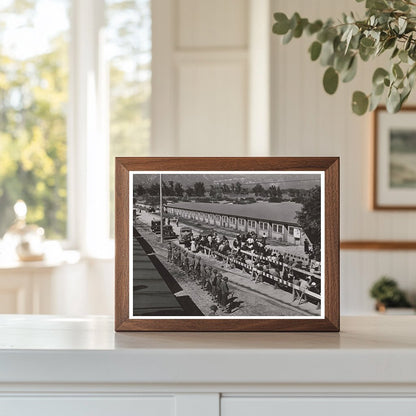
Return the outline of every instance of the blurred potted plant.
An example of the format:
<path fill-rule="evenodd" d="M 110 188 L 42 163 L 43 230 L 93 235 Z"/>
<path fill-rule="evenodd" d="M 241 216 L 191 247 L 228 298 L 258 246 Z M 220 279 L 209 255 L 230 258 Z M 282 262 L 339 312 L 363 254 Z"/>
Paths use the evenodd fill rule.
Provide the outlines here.
<path fill-rule="evenodd" d="M 378 280 L 374 283 L 370 290 L 370 296 L 376 300 L 376 310 L 380 312 L 386 312 L 386 308 L 410 308 L 411 306 L 407 299 L 405 294 L 399 287 L 396 281 L 386 276 L 383 276 Z"/>

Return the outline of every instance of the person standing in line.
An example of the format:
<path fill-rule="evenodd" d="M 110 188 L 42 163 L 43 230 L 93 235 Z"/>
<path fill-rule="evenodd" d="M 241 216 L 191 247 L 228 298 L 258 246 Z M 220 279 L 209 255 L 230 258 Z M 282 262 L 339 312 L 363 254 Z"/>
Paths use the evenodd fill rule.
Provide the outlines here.
<path fill-rule="evenodd" d="M 292 289 L 293 297 L 292 302 L 295 302 L 300 296 L 300 288 L 299 290 L 300 281 L 299 277 L 295 276 L 294 276 L 293 280 L 292 284 L 293 283 Z"/>
<path fill-rule="evenodd" d="M 308 290 L 310 286 L 310 277 L 308 277 L 308 280 L 302 280 L 300 284 L 300 292 L 299 303 L 297 304 L 305 303 L 307 302 L 306 297 L 306 290 Z"/>
<path fill-rule="evenodd" d="M 195 253 L 196 251 L 196 243 L 194 237 L 191 241 L 191 252 Z"/>
<path fill-rule="evenodd" d="M 215 269 L 214 268 L 213 274 L 211 280 L 211 294 L 215 300 L 216 297 L 217 291 L 217 282 L 218 278 L 217 273 L 219 272 Z"/>
<path fill-rule="evenodd" d="M 194 276 L 197 282 L 199 283 L 201 278 L 201 260 L 198 256 L 198 259 L 194 267 Z"/>
<path fill-rule="evenodd" d="M 170 241 L 168 244 L 168 262 L 171 263 L 172 263 L 172 259 L 173 255 L 172 257 L 173 251 L 172 244 Z"/>
<path fill-rule="evenodd" d="M 182 266 L 182 257 L 180 248 L 178 246 L 177 251 L 177 266 L 181 268 Z"/>
<path fill-rule="evenodd" d="M 200 274 L 200 284 L 202 288 L 205 288 L 206 283 L 207 271 L 207 266 L 206 264 L 202 264 Z"/>
<path fill-rule="evenodd" d="M 206 279 L 205 289 L 211 294 L 212 286 L 211 282 L 213 277 L 212 276 L 212 266 L 208 266 L 207 268 Z"/>
<path fill-rule="evenodd" d="M 221 293 L 220 302 L 221 306 L 224 308 L 226 308 L 228 303 L 228 298 L 230 290 L 229 289 L 228 283 L 228 279 L 226 276 L 222 278 L 220 292 Z"/>
<path fill-rule="evenodd" d="M 262 237 L 262 242 L 263 246 L 266 246 L 267 235 L 266 232 L 263 232 Z"/>
<path fill-rule="evenodd" d="M 188 276 L 193 277 L 191 278 L 195 279 L 195 271 L 196 261 L 195 256 L 191 255 L 191 258 L 189 267 Z"/>
<path fill-rule="evenodd" d="M 221 273 L 218 273 L 217 277 L 216 290 L 216 300 L 219 304 L 220 303 L 222 295 L 221 288 L 222 290 L 222 283 L 223 277 Z"/>
<path fill-rule="evenodd" d="M 215 316 L 217 315 L 218 307 L 215 305 L 211 305 L 210 307 L 210 311 L 208 315 L 209 316 Z"/>

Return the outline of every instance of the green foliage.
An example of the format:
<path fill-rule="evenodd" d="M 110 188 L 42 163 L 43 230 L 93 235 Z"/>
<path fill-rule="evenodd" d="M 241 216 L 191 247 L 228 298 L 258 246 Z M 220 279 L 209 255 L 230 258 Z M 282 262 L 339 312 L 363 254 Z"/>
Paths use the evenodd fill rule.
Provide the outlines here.
<path fill-rule="evenodd" d="M 370 290 L 371 297 L 375 299 L 379 302 L 383 304 L 387 307 L 409 307 L 410 305 L 406 298 L 404 292 L 399 288 L 397 283 L 395 280 L 385 276 L 384 276 L 374 283 Z"/>
<path fill-rule="evenodd" d="M 324 74 L 323 83 L 325 91 L 329 94 L 334 94 L 336 91 L 338 86 L 339 76 L 337 71 L 332 67 L 328 67 Z"/>
<path fill-rule="evenodd" d="M 389 53 L 391 64 L 388 68 L 379 68 L 374 72 L 371 93 L 367 94 L 359 91 L 354 92 L 352 102 L 352 109 L 355 114 L 362 115 L 369 111 L 374 110 L 385 95 L 387 110 L 392 113 L 398 112 L 406 101 L 413 88 L 416 75 L 416 4 L 413 0 L 366 0 L 365 5 L 366 9 L 365 18 L 361 19 L 356 18 L 353 13 L 343 15 L 342 20 L 336 23 L 330 18 L 325 22 L 319 20 L 312 22 L 296 13 L 289 19 L 284 13 L 274 13 L 275 21 L 273 28 L 273 34 L 284 35 L 282 43 L 287 44 L 294 38 L 298 38 L 305 33 L 316 37 L 309 49 L 310 57 L 313 62 L 319 60 L 321 65 L 326 67 L 323 80 L 324 89 L 329 94 L 334 94 L 337 90 L 340 78 L 344 83 L 349 82 L 357 75 L 358 59 L 366 62 L 382 54 Z M 359 4 L 365 0 L 356 0 Z"/>

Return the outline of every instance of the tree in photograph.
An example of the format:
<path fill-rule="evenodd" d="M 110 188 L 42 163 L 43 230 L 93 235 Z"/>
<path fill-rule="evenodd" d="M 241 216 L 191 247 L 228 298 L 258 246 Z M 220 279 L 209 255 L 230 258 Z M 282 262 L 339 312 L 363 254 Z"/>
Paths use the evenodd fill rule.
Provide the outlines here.
<path fill-rule="evenodd" d="M 230 191 L 230 187 L 226 184 L 222 184 L 221 187 L 222 193 L 227 194 L 229 194 L 231 190 Z"/>
<path fill-rule="evenodd" d="M 270 198 L 276 198 L 277 194 L 277 189 L 275 185 L 271 185 L 268 189 L 268 191 Z"/>
<path fill-rule="evenodd" d="M 281 202 L 282 200 L 282 193 L 280 187 L 276 187 L 275 185 L 271 185 L 268 189 L 269 197 L 269 202 Z"/>
<path fill-rule="evenodd" d="M 170 195 L 173 195 L 171 196 L 175 195 L 174 185 L 174 181 L 170 180 L 168 181 L 170 190 Z"/>
<path fill-rule="evenodd" d="M 148 192 L 151 196 L 155 196 L 159 195 L 160 191 L 160 185 L 155 183 L 149 187 Z"/>
<path fill-rule="evenodd" d="M 184 192 L 184 190 L 181 184 L 177 182 L 176 182 L 174 186 L 175 194 L 176 196 L 181 197 L 183 196 Z"/>
<path fill-rule="evenodd" d="M 278 202 L 281 202 L 283 198 L 282 192 L 280 186 L 278 186 L 277 189 L 277 195 L 276 195 Z"/>
<path fill-rule="evenodd" d="M 235 193 L 239 195 L 240 194 L 242 193 L 242 186 L 240 182 L 236 182 L 235 187 Z"/>
<path fill-rule="evenodd" d="M 252 192 L 257 196 L 261 196 L 265 194 L 265 190 L 263 186 L 261 184 L 257 184 L 253 187 Z"/>
<path fill-rule="evenodd" d="M 190 186 L 189 185 L 186 189 L 186 191 L 185 191 L 187 196 L 190 197 L 195 195 L 194 188 Z"/>
<path fill-rule="evenodd" d="M 194 185 L 194 191 L 195 195 L 201 197 L 205 196 L 205 187 L 203 182 L 195 182 Z"/>
<path fill-rule="evenodd" d="M 135 192 L 134 192 L 136 196 L 142 196 L 146 194 L 146 189 L 142 186 L 144 185 L 138 184 L 135 187 Z"/>
<path fill-rule="evenodd" d="M 320 186 L 316 186 L 308 191 L 303 201 L 303 207 L 297 214 L 298 225 L 303 229 L 313 246 L 313 252 L 315 259 L 321 259 L 321 190 Z"/>

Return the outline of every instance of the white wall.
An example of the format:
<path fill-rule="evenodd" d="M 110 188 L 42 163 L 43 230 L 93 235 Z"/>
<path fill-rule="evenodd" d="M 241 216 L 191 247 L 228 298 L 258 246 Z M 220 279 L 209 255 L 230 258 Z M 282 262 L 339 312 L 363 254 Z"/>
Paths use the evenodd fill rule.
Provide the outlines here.
<path fill-rule="evenodd" d="M 253 155 L 304 156 L 331 155 L 341 156 L 341 239 L 346 240 L 414 240 L 416 232 L 416 212 L 374 212 L 370 210 L 371 180 L 371 116 L 357 117 L 350 112 L 351 93 L 356 89 L 369 90 L 373 64 L 359 64 L 359 77 L 351 83 L 342 85 L 332 98 L 324 93 L 321 81 L 324 69 L 309 59 L 307 51 L 311 38 L 296 39 L 284 47 L 277 36 L 271 34 L 272 11 L 283 11 L 290 14 L 294 11 L 311 18 L 335 17 L 352 8 L 360 10 L 363 6 L 349 0 L 153 0 L 153 106 L 152 151 L 153 155 L 208 156 L 232 156 Z M 372 282 L 384 274 L 396 277 L 404 289 L 416 296 L 416 257 L 413 252 L 341 251 L 341 313 L 346 314 L 363 314 L 371 312 L 373 303 L 367 294 Z M 113 314 L 113 263 L 96 261 L 88 264 L 87 279 L 79 289 L 82 302 L 60 307 L 73 313 Z M 268 26 L 270 35 L 263 29 Z"/>
<path fill-rule="evenodd" d="M 352 92 L 357 89 L 370 92 L 372 70 L 383 62 L 379 60 L 368 64 L 360 63 L 358 78 L 347 84 L 342 84 L 334 96 L 327 95 L 322 88 L 322 79 L 324 68 L 315 62 L 310 61 L 307 50 L 312 40 L 308 37 L 293 40 L 289 45 L 282 45 L 278 36 L 272 36 L 272 107 L 271 146 L 273 155 L 286 156 L 305 156 L 332 155 L 341 157 L 341 240 L 416 240 L 416 212 L 374 212 L 370 207 L 372 168 L 371 115 L 359 117 L 352 114 L 350 107 Z M 416 295 L 416 257 L 414 252 L 358 251 L 341 251 L 341 307 L 343 314 L 371 312 L 372 302 L 368 296 L 368 290 L 374 280 L 384 274 L 388 274 L 396 278 L 404 288 Z M 363 16 L 363 5 L 350 0 L 272 0 L 272 12 L 281 11 L 291 14 L 295 11 L 311 19 L 341 16 L 344 11 L 357 10 Z"/>
<path fill-rule="evenodd" d="M 249 82 L 248 73 L 249 39 L 248 25 L 249 13 L 249 0 L 153 0 L 153 50 L 152 75 L 153 79 L 152 132 L 152 155 L 213 156 L 220 154 L 227 156 L 246 154 L 248 145 L 248 102 Z"/>

